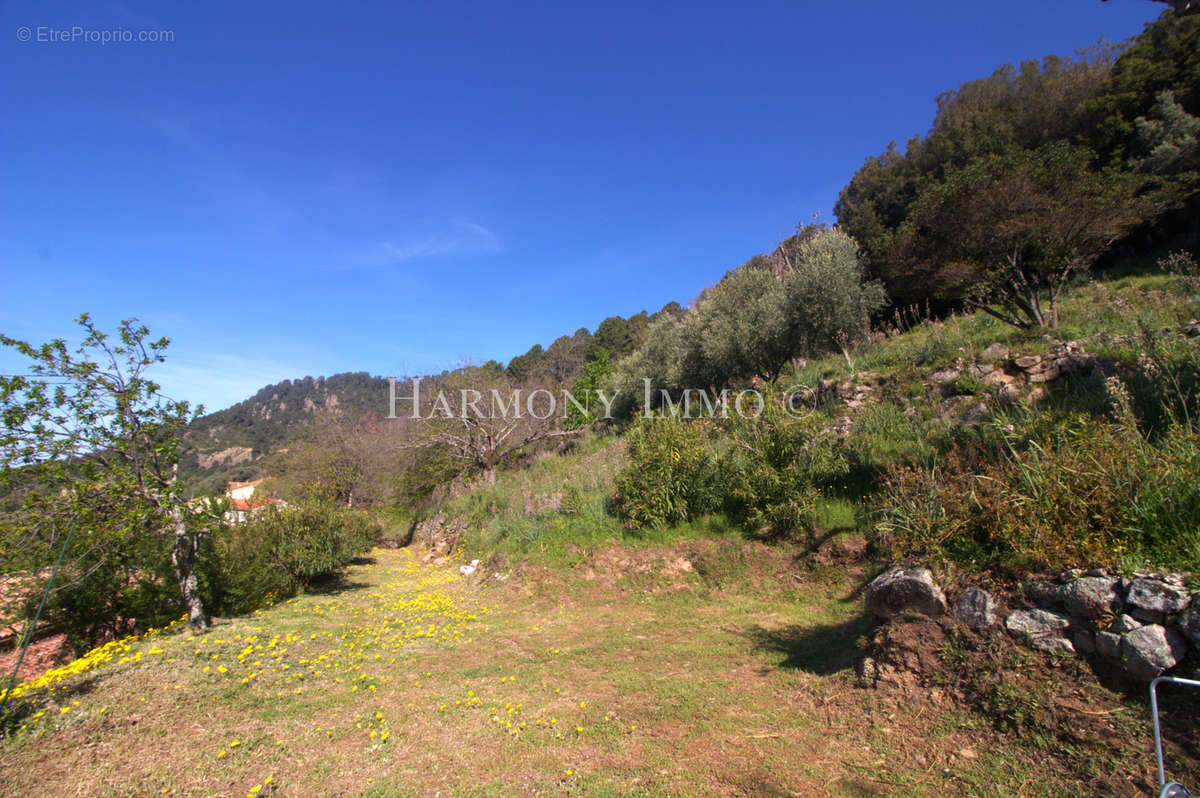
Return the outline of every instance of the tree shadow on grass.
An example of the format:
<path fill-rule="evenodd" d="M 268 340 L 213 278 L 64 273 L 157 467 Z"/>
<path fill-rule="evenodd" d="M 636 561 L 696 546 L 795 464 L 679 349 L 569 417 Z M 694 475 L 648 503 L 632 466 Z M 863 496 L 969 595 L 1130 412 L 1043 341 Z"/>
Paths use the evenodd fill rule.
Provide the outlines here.
<path fill-rule="evenodd" d="M 869 620 L 864 614 L 841 623 L 810 626 L 793 626 L 770 630 L 760 626 L 751 627 L 744 633 L 759 651 L 783 656 L 776 667 L 801 670 L 823 676 L 854 668 L 862 652 L 860 640 L 869 630 Z"/>
<path fill-rule="evenodd" d="M 369 583 L 347 579 L 344 574 L 339 573 L 320 578 L 306 587 L 303 592 L 309 595 L 331 595 L 356 591 L 370 587 Z"/>
<path fill-rule="evenodd" d="M 73 699 L 93 693 L 101 683 L 111 676 L 111 669 L 89 674 L 83 678 L 59 687 L 60 693 L 63 697 Z"/>

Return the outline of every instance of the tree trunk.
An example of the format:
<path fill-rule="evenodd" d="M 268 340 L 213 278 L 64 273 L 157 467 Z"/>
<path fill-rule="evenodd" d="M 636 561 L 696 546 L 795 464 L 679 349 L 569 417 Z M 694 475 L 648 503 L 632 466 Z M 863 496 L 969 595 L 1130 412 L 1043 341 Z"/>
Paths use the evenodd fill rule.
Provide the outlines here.
<path fill-rule="evenodd" d="M 497 470 L 494 465 L 486 465 L 483 470 L 484 480 L 487 485 L 496 485 Z"/>
<path fill-rule="evenodd" d="M 198 581 L 195 571 L 196 551 L 195 540 L 188 534 L 183 514 L 179 508 L 175 506 L 172 510 L 175 540 L 171 556 L 190 624 L 194 630 L 200 631 L 209 627 L 210 621 L 204 610 L 199 592 Z"/>

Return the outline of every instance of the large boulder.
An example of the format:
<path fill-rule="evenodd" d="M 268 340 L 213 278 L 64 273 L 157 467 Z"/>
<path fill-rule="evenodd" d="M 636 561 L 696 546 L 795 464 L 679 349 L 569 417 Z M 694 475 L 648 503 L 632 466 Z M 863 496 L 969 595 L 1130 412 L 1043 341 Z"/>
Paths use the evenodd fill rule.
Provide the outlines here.
<path fill-rule="evenodd" d="M 995 625 L 998 621 L 997 611 L 999 607 L 998 603 L 992 595 L 986 591 L 976 587 L 966 587 L 959 596 L 955 603 L 954 611 L 955 619 L 960 623 L 976 631 L 982 631 Z"/>
<path fill-rule="evenodd" d="M 1126 603 L 1130 613 L 1140 620 L 1150 623 L 1160 623 L 1169 615 L 1180 611 L 1187 607 L 1191 597 L 1184 586 L 1167 583 L 1157 579 L 1139 578 L 1133 580 L 1129 587 Z"/>
<path fill-rule="evenodd" d="M 1071 618 L 1061 613 L 1040 609 L 1016 611 L 1009 615 L 1005 622 L 1005 627 L 1011 635 L 1036 649 L 1051 652 L 1074 653 L 1074 645 L 1065 637 L 1072 624 Z"/>
<path fill-rule="evenodd" d="M 1096 651 L 1105 657 L 1112 659 L 1117 659 L 1120 655 L 1120 651 L 1121 635 L 1110 632 L 1101 631 L 1096 633 L 1094 643 Z"/>
<path fill-rule="evenodd" d="M 1175 631 L 1156 624 L 1150 624 L 1134 630 L 1122 638 L 1120 648 L 1121 658 L 1127 672 L 1135 678 L 1148 682 L 1179 663 L 1186 653 L 1187 646 L 1182 635 Z"/>
<path fill-rule="evenodd" d="M 1105 577 L 1083 577 L 1066 583 L 1059 589 L 1058 593 L 1068 613 L 1085 618 L 1092 619 L 1101 617 L 1110 610 L 1119 599 L 1115 589 L 1118 580 Z"/>
<path fill-rule="evenodd" d="M 929 570 L 922 567 L 897 567 L 876 577 L 867 588 L 865 599 L 866 609 L 878 619 L 887 620 L 909 611 L 931 616 L 943 614 L 946 609 L 946 600 L 943 592 L 933 579 Z"/>
<path fill-rule="evenodd" d="M 1126 614 L 1121 614 L 1113 622 L 1111 626 L 1110 631 L 1118 635 L 1123 635 L 1143 626 L 1143 623 Z"/>

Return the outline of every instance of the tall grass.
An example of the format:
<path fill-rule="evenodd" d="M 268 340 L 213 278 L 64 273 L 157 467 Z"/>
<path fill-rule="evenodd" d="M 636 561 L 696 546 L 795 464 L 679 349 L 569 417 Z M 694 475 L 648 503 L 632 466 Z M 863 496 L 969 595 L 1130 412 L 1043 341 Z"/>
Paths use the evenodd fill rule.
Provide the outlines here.
<path fill-rule="evenodd" d="M 875 503 L 873 535 L 877 545 L 893 557 L 938 557 L 976 568 L 1022 569 L 1105 563 L 1128 568 L 1161 567 L 1200 570 L 1200 393 L 1200 355 L 1195 346 L 1146 334 L 1127 358 L 1137 367 L 1126 372 L 1138 377 L 1135 388 L 1115 375 L 1101 384 L 1091 383 L 1091 405 L 1107 408 L 1101 415 L 1078 410 L 1051 417 L 1025 416 L 1025 426 L 995 424 L 996 441 L 959 444 L 932 468 L 904 466 L 891 470 Z"/>

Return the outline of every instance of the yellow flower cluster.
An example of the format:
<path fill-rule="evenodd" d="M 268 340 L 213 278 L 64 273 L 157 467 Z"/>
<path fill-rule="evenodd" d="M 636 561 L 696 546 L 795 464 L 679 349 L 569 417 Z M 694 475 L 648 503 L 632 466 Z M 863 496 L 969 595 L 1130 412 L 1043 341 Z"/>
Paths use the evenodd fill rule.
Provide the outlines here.
<path fill-rule="evenodd" d="M 355 711 L 358 740 L 383 756 L 409 733 L 396 697 L 411 686 L 421 688 L 422 697 L 447 720 L 474 715 L 471 725 L 490 729 L 518 745 L 590 735 L 606 736 L 637 731 L 635 726 L 572 691 L 542 682 L 541 690 L 505 669 L 439 690 L 439 676 L 418 666 L 429 652 L 464 644 L 489 633 L 489 619 L 497 612 L 482 603 L 477 592 L 456 588 L 463 583 L 454 560 L 437 566 L 419 563 L 409 552 L 379 552 L 377 559 L 384 566 L 369 574 L 383 582 L 329 597 L 299 597 L 280 603 L 268 616 L 239 618 L 202 634 L 162 635 L 171 627 L 109 643 L 12 691 L 14 698 L 61 685 L 70 678 L 109 663 L 163 663 L 164 669 L 146 669 L 148 676 L 162 676 L 162 690 L 205 690 L 211 684 L 223 701 L 233 690 L 271 701 L 293 703 L 301 713 L 336 697 L 346 716 Z M 265 743 L 246 728 L 230 729 L 208 752 L 209 761 L 239 767 Z M 50 707 L 29 720 L 53 728 L 71 707 Z M 279 788 L 261 772 L 246 795 L 254 798 Z M 67 716 L 65 723 L 78 723 L 96 710 L 86 706 Z M 565 656 L 559 648 L 546 647 L 538 653 L 547 660 Z M 272 736 L 267 743 L 273 751 L 293 741 Z M 317 740 L 333 739 L 335 731 L 316 727 Z"/>
<path fill-rule="evenodd" d="M 45 690 L 63 686 L 62 683 L 78 675 L 104 665 L 120 655 L 130 652 L 132 645 L 140 639 L 153 639 L 172 629 L 185 620 L 186 616 L 163 627 L 149 630 L 141 636 L 130 636 L 112 641 L 91 650 L 82 656 L 62 666 L 47 670 L 33 680 L 19 684 L 10 691 L 0 691 L 0 702 L 30 696 Z M 148 653 L 163 653 L 156 646 Z"/>

